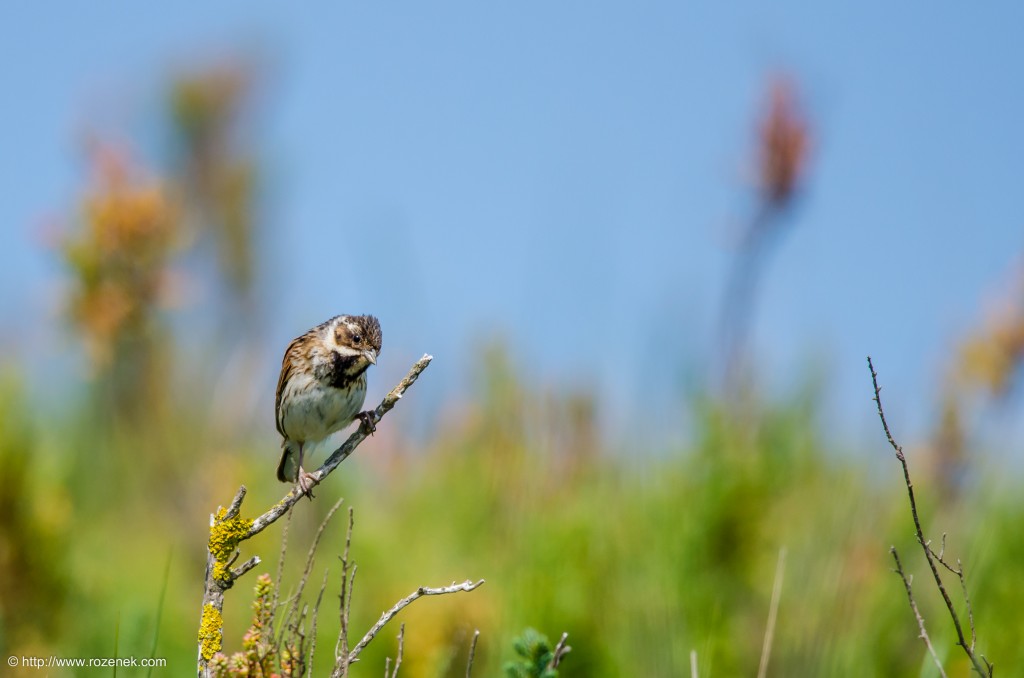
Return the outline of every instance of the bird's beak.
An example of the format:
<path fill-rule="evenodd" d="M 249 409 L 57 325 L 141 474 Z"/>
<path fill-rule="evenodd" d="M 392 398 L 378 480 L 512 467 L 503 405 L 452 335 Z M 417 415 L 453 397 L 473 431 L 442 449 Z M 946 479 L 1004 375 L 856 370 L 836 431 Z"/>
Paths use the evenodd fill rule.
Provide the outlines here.
<path fill-rule="evenodd" d="M 376 359 L 377 355 L 375 351 L 371 349 L 364 351 L 363 354 L 369 362 L 374 365 L 376 364 Z"/>

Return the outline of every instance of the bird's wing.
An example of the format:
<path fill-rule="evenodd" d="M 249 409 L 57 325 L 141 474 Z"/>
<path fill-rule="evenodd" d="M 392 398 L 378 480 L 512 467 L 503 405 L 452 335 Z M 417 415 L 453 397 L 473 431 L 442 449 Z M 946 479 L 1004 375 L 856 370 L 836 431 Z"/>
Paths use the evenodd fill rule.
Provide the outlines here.
<path fill-rule="evenodd" d="M 277 386 L 275 402 L 275 412 L 276 428 L 281 435 L 286 438 L 288 437 L 283 427 L 281 406 L 284 392 L 287 384 L 292 376 L 296 366 L 296 361 L 299 360 L 299 347 L 305 335 L 292 340 L 285 352 Z"/>

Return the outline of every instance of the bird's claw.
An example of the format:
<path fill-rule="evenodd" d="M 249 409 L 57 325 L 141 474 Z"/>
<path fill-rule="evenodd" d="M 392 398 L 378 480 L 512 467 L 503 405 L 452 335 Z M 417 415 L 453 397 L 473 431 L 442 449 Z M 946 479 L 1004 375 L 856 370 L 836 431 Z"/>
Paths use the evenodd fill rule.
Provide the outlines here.
<path fill-rule="evenodd" d="M 374 421 L 374 411 L 363 411 L 358 414 L 357 417 L 361 422 L 362 427 L 364 428 L 369 435 L 373 435 L 376 430 L 376 425 Z"/>
<path fill-rule="evenodd" d="M 319 482 L 314 474 L 306 471 L 300 467 L 298 475 L 298 485 L 302 493 L 312 500 L 314 497 L 312 490 L 315 485 Z"/>

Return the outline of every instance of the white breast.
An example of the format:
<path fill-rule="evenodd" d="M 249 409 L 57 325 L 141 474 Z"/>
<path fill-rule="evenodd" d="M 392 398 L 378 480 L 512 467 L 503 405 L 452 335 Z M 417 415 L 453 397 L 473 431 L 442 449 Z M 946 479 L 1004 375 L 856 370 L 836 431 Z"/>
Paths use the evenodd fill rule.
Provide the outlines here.
<path fill-rule="evenodd" d="M 366 392 L 365 372 L 350 389 L 344 390 L 322 385 L 311 374 L 295 374 L 286 384 L 281 404 L 281 423 L 288 439 L 300 442 L 318 442 L 351 423 L 362 407 Z"/>

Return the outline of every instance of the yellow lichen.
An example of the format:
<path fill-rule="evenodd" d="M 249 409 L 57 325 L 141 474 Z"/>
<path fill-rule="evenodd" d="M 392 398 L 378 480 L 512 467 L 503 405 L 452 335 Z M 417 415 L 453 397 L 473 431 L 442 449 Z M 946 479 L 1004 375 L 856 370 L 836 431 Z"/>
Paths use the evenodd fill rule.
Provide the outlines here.
<path fill-rule="evenodd" d="M 213 576 L 216 580 L 223 581 L 229 578 L 227 565 L 238 544 L 248 533 L 254 521 L 237 516 L 230 518 L 226 518 L 227 510 L 223 507 L 218 510 L 213 524 L 210 529 L 209 552 L 214 556 Z"/>
<path fill-rule="evenodd" d="M 211 602 L 204 605 L 202 618 L 198 637 L 201 655 L 206 661 L 210 661 L 221 649 L 223 620 L 221 612 Z"/>

